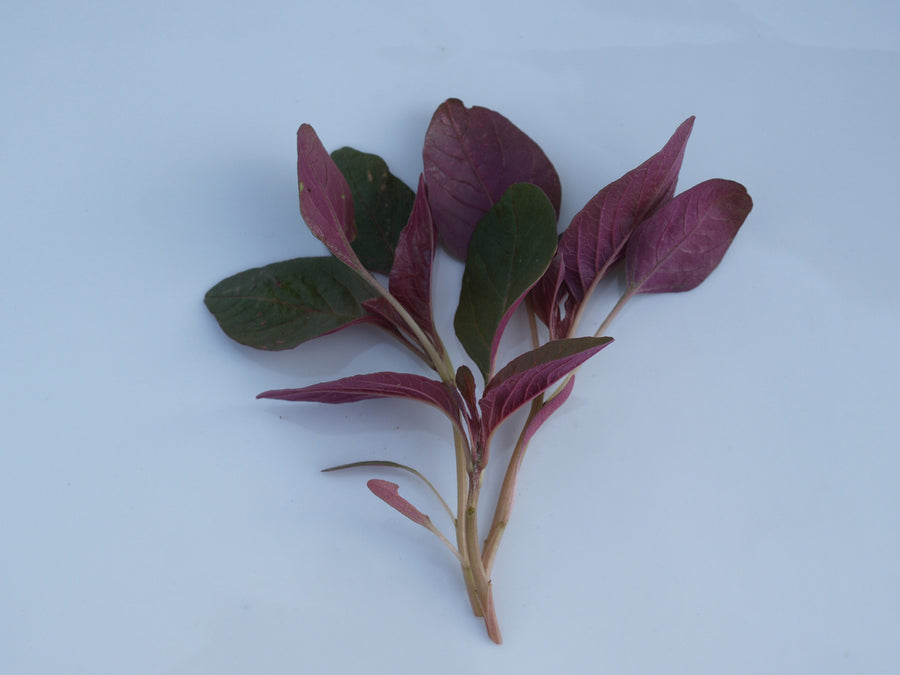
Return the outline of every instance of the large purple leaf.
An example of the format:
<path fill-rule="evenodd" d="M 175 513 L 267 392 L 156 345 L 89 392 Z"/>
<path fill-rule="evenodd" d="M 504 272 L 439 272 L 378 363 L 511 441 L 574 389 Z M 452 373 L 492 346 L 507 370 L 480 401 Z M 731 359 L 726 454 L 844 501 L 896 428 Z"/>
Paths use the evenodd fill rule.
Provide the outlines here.
<path fill-rule="evenodd" d="M 312 127 L 304 123 L 299 129 L 297 135 L 299 197 L 301 214 L 309 229 L 339 259 L 352 268 L 365 274 L 365 270 L 349 243 L 355 238 L 354 205 L 349 185 L 338 167 L 325 149 Z"/>
<path fill-rule="evenodd" d="M 627 240 L 639 223 L 673 195 L 687 142 L 693 126 L 694 117 L 690 117 L 681 124 L 663 148 L 639 166 L 598 192 L 573 219 L 570 225 L 560 237 L 559 250 L 565 272 L 565 284 L 576 303 L 580 303 L 591 288 L 623 256 Z"/>
<path fill-rule="evenodd" d="M 435 338 L 431 300 L 431 273 L 436 250 L 434 225 L 428 201 L 424 176 L 420 176 L 415 200 L 406 226 L 400 234 L 389 279 L 389 291 L 398 300 L 428 336 Z"/>
<path fill-rule="evenodd" d="M 582 337 L 552 341 L 513 360 L 498 372 L 487 385 L 479 402 L 485 436 L 489 436 L 502 421 L 516 410 L 543 392 L 555 382 L 572 371 L 593 355 L 612 342 L 612 337 Z"/>
<path fill-rule="evenodd" d="M 423 152 L 425 176 L 429 191 L 429 199 L 438 233 L 450 253 L 460 259 L 466 259 L 469 241 L 479 220 L 501 197 L 512 184 L 527 182 L 539 186 L 549 198 L 558 216 L 562 191 L 558 176 L 552 164 L 537 144 L 507 119 L 495 111 L 476 106 L 468 109 L 459 99 L 448 99 L 436 111 L 427 130 Z"/>
<path fill-rule="evenodd" d="M 442 411 L 456 424 L 460 423 L 460 409 L 458 395 L 453 389 L 441 382 L 416 374 L 389 372 L 378 372 L 369 374 L 358 375 L 296 389 L 271 390 L 259 394 L 256 398 L 262 398 L 293 401 L 317 402 L 333 404 L 347 403 L 380 398 L 403 398 L 420 401 L 435 407 Z"/>
<path fill-rule="evenodd" d="M 669 202 L 656 212 L 639 227 L 627 245 L 626 272 L 630 294 L 689 291 L 700 284 L 719 263 L 752 207 L 752 201 L 743 185 L 725 179 L 712 179 L 691 188 Z"/>

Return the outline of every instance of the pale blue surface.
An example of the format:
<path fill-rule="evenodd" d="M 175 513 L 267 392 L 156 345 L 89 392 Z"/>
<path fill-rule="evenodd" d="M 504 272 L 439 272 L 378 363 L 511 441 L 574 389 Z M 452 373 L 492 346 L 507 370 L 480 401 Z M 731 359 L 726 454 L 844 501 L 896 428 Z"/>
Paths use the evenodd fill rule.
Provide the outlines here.
<path fill-rule="evenodd" d="M 519 2 L 514 15 L 492 2 L 386 2 L 46 3 L 19 3 L 0 11 L 0 211 L 5 242 L 0 251 L 0 430 L 0 673 L 461 673 L 896 673 L 900 659 L 900 521 L 898 453 L 900 295 L 897 158 L 900 154 L 900 7 L 897 3 L 699 2 Z M 380 155 L 411 185 L 421 169 L 420 145 L 432 110 L 449 95 L 503 112 L 541 144 L 561 174 L 565 223 L 597 189 L 655 152 L 684 117 L 697 115 L 680 186 L 719 176 L 744 182 L 757 205 L 722 265 L 704 285 L 687 295 L 637 298 L 612 325 L 617 342 L 583 370 L 570 402 L 536 438 L 522 474 L 520 498 L 495 568 L 495 590 L 506 645 L 495 648 L 468 612 L 456 564 L 441 546 L 365 491 L 366 473 L 322 476 L 320 467 L 374 456 L 412 463 L 453 494 L 449 433 L 438 414 L 403 403 L 376 402 L 334 409 L 253 401 L 255 393 L 360 371 L 414 367 L 394 346 L 369 346 L 367 332 L 351 332 L 283 354 L 256 354 L 228 342 L 201 304 L 207 287 L 240 269 L 322 250 L 298 219 L 293 136 L 300 122 L 312 123 L 329 149 L 349 144 Z M 438 295 L 451 305 L 460 269 L 441 257 Z M 403 490 L 438 522 L 439 510 L 414 484 Z"/>

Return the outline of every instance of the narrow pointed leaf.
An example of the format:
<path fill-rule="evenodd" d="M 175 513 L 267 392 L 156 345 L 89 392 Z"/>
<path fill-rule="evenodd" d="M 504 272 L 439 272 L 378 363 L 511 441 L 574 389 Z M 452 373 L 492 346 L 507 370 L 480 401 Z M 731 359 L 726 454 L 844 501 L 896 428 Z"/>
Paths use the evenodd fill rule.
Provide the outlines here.
<path fill-rule="evenodd" d="M 550 339 L 559 339 L 566 333 L 560 306 L 561 299 L 565 294 L 563 285 L 565 274 L 565 270 L 562 264 L 561 252 L 557 250 L 547 270 L 530 292 L 529 297 L 536 316 L 548 327 Z"/>
<path fill-rule="evenodd" d="M 462 345 L 481 371 L 485 381 L 489 380 L 496 350 L 505 325 L 524 296 L 546 270 L 555 252 L 557 239 L 555 226 L 556 216 L 552 205 L 540 188 L 530 184 L 520 183 L 510 187 L 493 208 L 482 218 L 472 237 L 463 277 L 459 303 L 454 322 L 455 331 Z"/>
<path fill-rule="evenodd" d="M 574 387 L 575 379 L 573 375 L 559 393 L 543 405 L 538 413 L 530 421 L 522 433 L 522 444 L 528 444 L 533 436 L 542 425 L 564 404 L 571 394 Z"/>
<path fill-rule="evenodd" d="M 719 263 L 752 208 L 752 201 L 743 185 L 729 180 L 713 179 L 691 188 L 666 204 L 639 227 L 630 241 L 627 250 L 626 273 L 631 293 L 681 292 L 693 289 L 703 281 Z"/>
<path fill-rule="evenodd" d="M 297 132 L 298 170 L 298 182 L 301 214 L 309 229 L 338 258 L 353 269 L 365 273 L 364 268 L 350 244 L 356 236 L 353 201 L 349 185 L 340 170 L 325 149 L 312 127 L 304 123 Z"/>
<path fill-rule="evenodd" d="M 208 291 L 204 302 L 226 334 L 238 342 L 258 349 L 271 350 L 291 349 L 301 343 L 367 319 L 361 303 L 374 296 L 374 291 L 353 272 L 335 258 L 327 256 L 294 259 L 248 270 L 224 279 Z"/>
<path fill-rule="evenodd" d="M 624 254 L 625 246 L 635 227 L 674 194 L 686 144 L 693 126 L 694 116 L 681 124 L 663 148 L 639 166 L 599 191 L 573 219 L 570 225 L 560 237 L 559 249 L 565 271 L 566 287 L 577 303 L 581 302 L 593 284 L 605 275 Z"/>
<path fill-rule="evenodd" d="M 469 241 L 478 222 L 513 184 L 525 182 L 537 185 L 544 191 L 557 214 L 560 208 L 561 190 L 559 179 L 554 167 L 539 146 L 506 118 L 493 110 L 477 106 L 467 109 L 459 99 L 448 99 L 436 111 L 427 130 L 423 152 L 425 175 L 429 190 L 429 197 L 438 233 L 450 253 L 461 260 L 466 258 Z"/>
<path fill-rule="evenodd" d="M 271 390 L 259 394 L 257 398 L 337 404 L 382 398 L 402 398 L 420 401 L 435 407 L 445 413 L 454 423 L 459 424 L 459 400 L 454 390 L 441 382 L 416 374 L 389 372 L 377 372 L 369 374 L 358 375 L 296 389 Z"/>
<path fill-rule="evenodd" d="M 431 523 L 430 518 L 421 512 L 409 502 L 399 495 L 399 485 L 392 482 L 380 479 L 372 479 L 367 482 L 367 486 L 370 491 L 393 508 L 414 522 L 427 528 Z"/>
<path fill-rule="evenodd" d="M 613 341 L 610 337 L 584 337 L 552 341 L 513 360 L 498 372 L 487 385 L 480 401 L 484 431 L 488 436 L 505 418 L 543 392 L 555 382 L 569 373 Z"/>
<path fill-rule="evenodd" d="M 344 146 L 330 155 L 348 183 L 354 204 L 356 235 L 351 244 L 360 261 L 367 269 L 386 274 L 390 271 L 399 236 L 407 222 L 413 205 L 414 193 L 406 184 L 390 172 L 386 163 L 381 157 Z"/>
<path fill-rule="evenodd" d="M 424 177 L 420 176 L 414 203 L 408 222 L 400 235 L 393 265 L 390 272 L 389 283 L 390 293 L 398 300 L 427 335 L 435 337 L 431 299 L 431 276 L 436 247 L 434 226 L 428 202 Z"/>

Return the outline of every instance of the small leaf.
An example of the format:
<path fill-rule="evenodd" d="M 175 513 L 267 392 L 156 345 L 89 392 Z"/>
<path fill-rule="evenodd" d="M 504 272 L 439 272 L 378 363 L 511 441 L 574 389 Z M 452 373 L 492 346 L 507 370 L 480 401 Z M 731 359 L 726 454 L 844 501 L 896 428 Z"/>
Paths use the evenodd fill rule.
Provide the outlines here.
<path fill-rule="evenodd" d="M 573 375 L 568 381 L 560 392 L 551 399 L 543 404 L 538 412 L 531 420 L 523 431 L 521 443 L 527 444 L 539 428 L 548 420 L 550 416 L 564 404 L 571 394 L 574 387 L 575 378 Z"/>
<path fill-rule="evenodd" d="M 414 522 L 427 528 L 431 523 L 430 518 L 414 507 L 410 502 L 399 496 L 399 485 L 385 480 L 377 479 L 372 479 L 367 482 L 367 486 L 374 494 L 396 510 Z"/>
<path fill-rule="evenodd" d="M 369 270 L 387 274 L 391 268 L 399 235 L 406 224 L 414 202 L 414 193 L 404 182 L 391 174 L 385 161 L 377 155 L 361 152 L 348 146 L 332 152 L 331 157 L 347 181 L 351 192 L 355 212 L 356 238 L 352 240 L 352 247 L 362 264 Z"/>
<path fill-rule="evenodd" d="M 476 386 L 473 374 L 467 366 L 461 365 L 457 370 L 455 378 L 455 384 L 470 412 L 474 417 L 477 411 L 476 400 Z"/>
<path fill-rule="evenodd" d="M 589 358 L 612 342 L 612 337 L 582 337 L 552 341 L 514 359 L 503 368 L 489 381 L 479 402 L 485 435 L 489 436 L 502 421 L 516 410 L 543 392 L 555 382 L 579 366 Z"/>
<path fill-rule="evenodd" d="M 565 270 L 562 264 L 561 252 L 557 250 L 546 272 L 530 291 L 529 297 L 536 316 L 548 327 L 550 339 L 557 339 L 562 337 L 566 334 L 568 323 L 563 317 L 560 306 L 561 299 L 564 295 L 571 302 L 571 297 L 565 292 L 564 283 Z M 572 319 L 567 314 L 566 319 Z"/>
<path fill-rule="evenodd" d="M 402 398 L 420 401 L 442 410 L 455 424 L 460 425 L 460 409 L 458 396 L 455 391 L 443 383 L 416 374 L 389 372 L 377 372 L 369 374 L 358 375 L 296 389 L 271 390 L 259 394 L 257 398 L 337 404 L 382 398 Z"/>
<path fill-rule="evenodd" d="M 374 291 L 345 265 L 332 256 L 294 259 L 248 270 L 224 279 L 207 292 L 204 302 L 225 333 L 238 342 L 258 349 L 271 350 L 290 349 L 303 342 L 367 319 L 361 303 L 374 296 Z"/>
<path fill-rule="evenodd" d="M 673 195 L 687 142 L 693 126 L 694 116 L 682 123 L 662 149 L 639 166 L 599 191 L 574 218 L 560 238 L 559 249 L 565 271 L 565 284 L 576 303 L 580 303 L 593 285 L 609 271 L 613 264 L 622 258 L 628 238 L 639 223 Z"/>
<path fill-rule="evenodd" d="M 366 271 L 350 244 L 356 236 L 353 201 L 349 185 L 339 169 L 327 152 L 311 126 L 304 123 L 297 132 L 298 168 L 298 182 L 301 214 L 309 229 L 336 257 L 355 270 L 365 275 Z"/>
<path fill-rule="evenodd" d="M 420 176 L 414 203 L 408 222 L 400 235 L 396 250 L 396 254 L 389 278 L 389 291 L 404 307 L 423 331 L 437 342 L 433 321 L 431 297 L 431 273 L 436 250 L 434 226 L 428 202 L 424 177 Z"/>
<path fill-rule="evenodd" d="M 546 270 L 556 249 L 555 210 L 540 188 L 530 184 L 521 183 L 512 186 L 481 220 L 472 237 L 463 277 L 459 303 L 454 322 L 455 332 L 466 351 L 480 369 L 486 382 L 490 377 L 494 358 L 503 330 L 511 315 L 524 296 Z"/>
<path fill-rule="evenodd" d="M 627 249 L 626 272 L 630 293 L 687 292 L 700 284 L 720 262 L 734 237 L 752 208 L 752 200 L 740 183 L 722 179 L 712 179 L 691 188 L 667 203 L 639 227 L 629 242 Z"/>
<path fill-rule="evenodd" d="M 469 241 L 478 222 L 513 184 L 525 182 L 537 185 L 544 191 L 557 215 L 560 207 L 561 191 L 559 179 L 554 167 L 538 145 L 507 119 L 495 111 L 480 107 L 466 108 L 459 99 L 447 99 L 435 112 L 426 134 L 423 157 L 430 202 L 438 233 L 450 253 L 461 260 L 466 258 Z"/>

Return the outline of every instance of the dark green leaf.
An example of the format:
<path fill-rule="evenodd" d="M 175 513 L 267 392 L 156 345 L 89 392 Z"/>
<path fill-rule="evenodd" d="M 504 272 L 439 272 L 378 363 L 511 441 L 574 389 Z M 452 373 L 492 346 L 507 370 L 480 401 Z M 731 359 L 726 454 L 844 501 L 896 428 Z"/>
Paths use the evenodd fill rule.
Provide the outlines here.
<path fill-rule="evenodd" d="M 479 222 L 471 238 L 454 325 L 458 338 L 487 381 L 492 373 L 494 358 L 503 330 L 511 315 L 524 296 L 546 270 L 555 252 L 557 243 L 555 209 L 543 191 L 535 185 L 520 183 L 511 186 Z"/>
<path fill-rule="evenodd" d="M 407 185 L 390 173 L 385 161 L 376 155 L 364 153 L 348 146 L 332 152 L 331 157 L 349 184 L 354 203 L 357 234 L 351 245 L 365 267 L 370 270 L 389 274 L 400 233 L 406 224 L 413 205 L 415 194 Z"/>
<path fill-rule="evenodd" d="M 241 344 L 264 350 L 280 350 L 292 348 L 303 342 L 366 319 L 361 303 L 376 294 L 354 272 L 338 259 L 331 256 L 299 258 L 245 271 L 219 282 L 205 295 L 205 303 L 227 335 Z"/>

